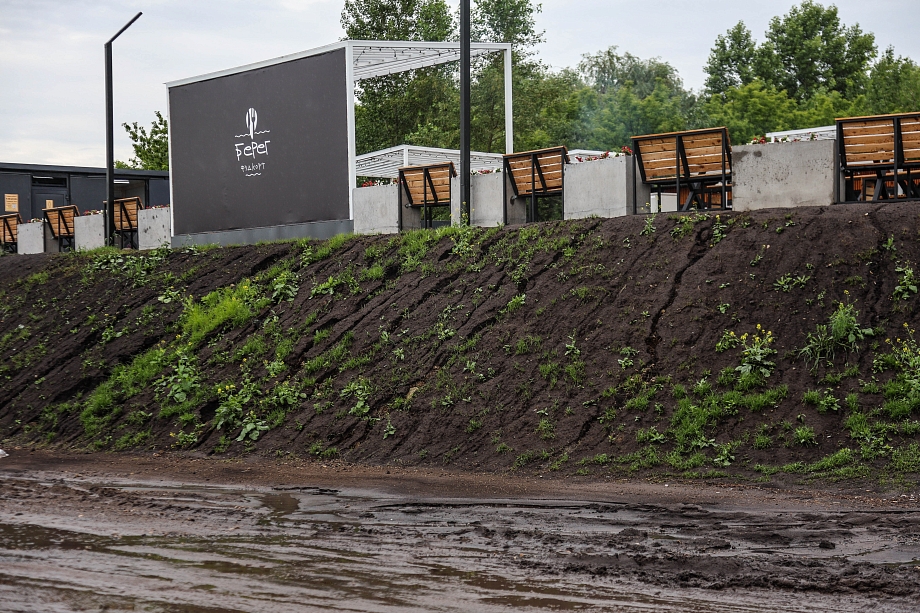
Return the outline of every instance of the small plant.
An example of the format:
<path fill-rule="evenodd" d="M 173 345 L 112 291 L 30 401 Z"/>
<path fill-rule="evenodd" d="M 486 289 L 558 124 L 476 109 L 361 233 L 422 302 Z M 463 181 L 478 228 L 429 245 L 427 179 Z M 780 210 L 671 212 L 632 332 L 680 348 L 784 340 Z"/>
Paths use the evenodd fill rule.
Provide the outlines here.
<path fill-rule="evenodd" d="M 515 296 L 514 296 L 500 312 L 503 315 L 510 314 L 516 311 L 525 304 L 526 294 L 520 294 Z"/>
<path fill-rule="evenodd" d="M 632 358 L 638 355 L 639 351 L 631 347 L 627 346 L 618 351 L 620 355 L 625 356 L 621 359 L 618 359 L 618 362 L 621 368 L 626 369 L 631 367 L 635 364 Z"/>
<path fill-rule="evenodd" d="M 200 386 L 199 382 L 200 378 L 197 368 L 197 359 L 183 350 L 177 350 L 176 355 L 178 359 L 171 375 L 161 377 L 154 384 L 159 393 L 164 394 L 169 401 L 179 404 L 187 401 Z"/>
<path fill-rule="evenodd" d="M 842 349 L 848 353 L 856 353 L 859 349 L 859 343 L 869 336 L 874 336 L 872 328 L 861 328 L 858 324 L 859 311 L 855 309 L 855 305 L 841 302 L 836 310 L 830 317 L 827 325 L 818 324 L 814 333 L 808 333 L 805 345 L 799 352 L 799 356 L 805 359 L 806 363 L 811 362 L 814 371 L 823 360 L 832 365 L 837 349 Z"/>
<path fill-rule="evenodd" d="M 639 444 L 659 444 L 665 442 L 665 435 L 659 432 L 655 426 L 652 426 L 647 429 L 639 429 L 636 434 L 636 439 Z"/>
<path fill-rule="evenodd" d="M 721 303 L 717 306 L 717 310 L 722 314 L 725 314 L 730 308 L 730 304 L 728 303 Z"/>
<path fill-rule="evenodd" d="M 271 281 L 272 300 L 277 303 L 283 301 L 293 301 L 297 294 L 299 287 L 297 274 L 284 270 Z"/>
<path fill-rule="evenodd" d="M 743 376 L 753 374 L 769 378 L 776 364 L 768 359 L 778 352 L 769 346 L 774 342 L 774 337 L 771 331 L 764 332 L 761 325 L 757 323 L 756 332 L 752 337 L 745 333 L 741 335 L 740 340 L 743 347 L 741 365 L 735 369 Z"/>
<path fill-rule="evenodd" d="M 542 440 L 550 440 L 555 438 L 555 425 L 548 418 L 544 417 L 539 422 L 536 428 L 536 432 Z"/>
<path fill-rule="evenodd" d="M 716 345 L 715 349 L 717 353 L 721 353 L 727 350 L 737 347 L 740 341 L 736 334 L 732 331 L 725 330 Z"/>
<path fill-rule="evenodd" d="M 774 282 L 773 286 L 776 291 L 780 291 L 787 293 L 794 288 L 804 288 L 811 277 L 804 275 L 800 275 L 794 276 L 788 273 L 779 278 Z"/>
<path fill-rule="evenodd" d="M 371 408 L 368 400 L 372 393 L 373 389 L 371 383 L 363 376 L 351 381 L 344 387 L 340 393 L 340 397 L 354 399 L 355 405 L 349 410 L 349 414 L 361 418 L 366 418 Z"/>
<path fill-rule="evenodd" d="M 733 443 L 727 443 L 716 446 L 716 456 L 713 460 L 713 465 L 721 467 L 727 467 L 735 460 L 735 456 L 733 454 L 733 450 L 735 446 Z"/>
<path fill-rule="evenodd" d="M 262 432 L 269 429 L 268 425 L 262 420 L 258 418 L 254 411 L 250 411 L 243 420 L 241 432 L 236 439 L 237 442 L 244 442 L 247 438 L 251 441 L 257 441 Z"/>
<path fill-rule="evenodd" d="M 643 229 L 640 233 L 640 236 L 648 236 L 656 232 L 656 228 L 654 225 L 655 215 L 645 217 L 645 224 Z"/>
<path fill-rule="evenodd" d="M 716 215 L 716 217 L 712 227 L 713 234 L 711 244 L 710 246 L 717 244 L 724 239 L 730 226 L 721 222 L 720 215 Z"/>
<path fill-rule="evenodd" d="M 816 434 L 813 428 L 804 425 L 796 428 L 792 434 L 793 440 L 795 443 L 801 446 L 813 446 L 817 445 Z"/>
<path fill-rule="evenodd" d="M 829 388 L 822 393 L 816 390 L 812 390 L 806 391 L 803 395 L 803 402 L 817 407 L 819 413 L 825 413 L 829 410 L 836 412 L 840 409 L 840 403 Z"/>
<path fill-rule="evenodd" d="M 384 430 L 383 435 L 383 439 L 386 439 L 391 436 L 395 435 L 396 431 L 395 427 L 388 416 Z"/>
<path fill-rule="evenodd" d="M 568 343 L 566 343 L 566 348 L 565 355 L 575 359 L 579 357 L 581 353 L 576 344 L 576 333 L 574 332 L 568 336 Z"/>
<path fill-rule="evenodd" d="M 915 277 L 915 273 L 912 267 L 906 263 L 901 263 L 894 270 L 901 275 L 895 288 L 892 297 L 895 301 L 902 300 L 907 300 L 918 292 L 918 282 Z"/>

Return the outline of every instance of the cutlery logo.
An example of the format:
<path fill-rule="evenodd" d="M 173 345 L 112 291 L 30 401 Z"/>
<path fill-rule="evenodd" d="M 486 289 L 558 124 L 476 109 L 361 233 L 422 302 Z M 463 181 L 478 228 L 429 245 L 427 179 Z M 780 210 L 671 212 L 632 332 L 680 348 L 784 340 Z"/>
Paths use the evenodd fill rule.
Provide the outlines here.
<path fill-rule="evenodd" d="M 258 117 L 256 112 L 254 108 L 250 108 L 247 113 L 245 120 L 246 125 L 249 130 L 249 134 L 250 138 L 254 138 L 256 130 Z"/>

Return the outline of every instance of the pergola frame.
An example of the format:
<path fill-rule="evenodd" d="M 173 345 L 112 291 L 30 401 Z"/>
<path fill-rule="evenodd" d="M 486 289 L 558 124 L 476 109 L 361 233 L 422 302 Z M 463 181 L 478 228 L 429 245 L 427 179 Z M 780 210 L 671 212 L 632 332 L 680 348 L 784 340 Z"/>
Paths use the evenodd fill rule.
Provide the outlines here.
<path fill-rule="evenodd" d="M 447 149 L 409 145 L 401 145 L 357 156 L 356 161 L 357 176 L 384 179 L 394 179 L 398 177 L 400 167 L 427 165 L 451 160 L 458 167 L 460 158 L 460 151 L 456 149 Z M 471 152 L 471 170 L 476 171 L 501 169 L 503 161 L 503 154 L 493 153 Z"/>
<path fill-rule="evenodd" d="M 401 73 L 416 69 L 435 66 L 460 60 L 460 42 L 385 41 L 346 40 L 309 50 L 243 66 L 167 83 L 168 88 L 249 71 L 342 49 L 346 52 L 347 116 L 349 180 L 349 218 L 354 219 L 353 192 L 357 179 L 356 164 L 357 159 L 355 133 L 355 87 L 359 80 Z M 513 153 L 512 74 L 512 43 L 471 43 L 471 56 L 475 58 L 491 53 L 502 52 L 504 60 L 505 153 Z"/>

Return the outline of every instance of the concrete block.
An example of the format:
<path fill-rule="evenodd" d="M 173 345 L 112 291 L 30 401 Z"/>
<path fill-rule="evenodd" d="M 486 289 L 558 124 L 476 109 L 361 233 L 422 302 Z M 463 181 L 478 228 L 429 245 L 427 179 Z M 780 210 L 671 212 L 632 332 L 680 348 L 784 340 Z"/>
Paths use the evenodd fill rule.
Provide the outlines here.
<path fill-rule="evenodd" d="M 171 244 L 171 229 L 170 208 L 155 208 L 138 210 L 138 244 L 139 250 L 145 250 L 154 249 Z"/>
<path fill-rule="evenodd" d="M 84 215 L 74 218 L 74 235 L 75 251 L 82 251 L 98 248 L 105 245 L 105 215 Z"/>
<path fill-rule="evenodd" d="M 481 227 L 494 227 L 502 224 L 504 219 L 503 204 L 503 185 L 504 175 L 500 172 L 481 175 L 472 175 L 470 184 L 471 198 L 471 225 Z M 456 224 L 461 219 L 459 203 L 459 179 L 457 189 L 458 197 L 452 197 L 452 209 L 451 218 Z"/>
<path fill-rule="evenodd" d="M 525 197 L 515 198 L 513 184 L 507 174 L 502 173 L 504 187 L 502 206 L 504 210 L 504 215 L 507 225 L 518 225 L 527 223 L 527 209 L 529 205 L 529 197 Z"/>
<path fill-rule="evenodd" d="M 567 165 L 565 169 L 564 194 L 564 218 L 571 219 L 593 216 L 609 218 L 633 214 L 634 204 L 639 199 L 640 209 L 649 202 L 648 187 L 640 183 L 636 185 L 637 174 L 635 158 L 631 156 L 620 156 Z"/>
<path fill-rule="evenodd" d="M 46 224 L 43 220 L 41 223 L 24 223 L 18 226 L 18 241 L 17 250 L 19 254 L 35 254 L 45 252 L 45 232 Z"/>
<path fill-rule="evenodd" d="M 737 211 L 748 211 L 769 208 L 786 208 L 802 206 L 827 206 L 833 204 L 835 199 L 835 160 L 836 140 L 821 140 L 771 144 L 734 146 L 732 153 L 732 188 L 733 209 Z"/>
<path fill-rule="evenodd" d="M 354 233 L 359 234 L 390 234 L 399 233 L 398 185 L 386 185 L 357 188 L 353 189 Z"/>

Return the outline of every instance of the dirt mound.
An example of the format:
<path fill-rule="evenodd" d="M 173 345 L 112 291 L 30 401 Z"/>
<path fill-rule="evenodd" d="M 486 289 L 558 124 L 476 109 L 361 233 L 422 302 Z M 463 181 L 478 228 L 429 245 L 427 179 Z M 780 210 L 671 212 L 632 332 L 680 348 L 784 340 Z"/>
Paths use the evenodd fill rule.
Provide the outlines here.
<path fill-rule="evenodd" d="M 375 463 L 434 463 L 481 470 L 558 471 L 562 474 L 675 473 L 689 477 L 798 475 L 838 478 L 881 476 L 895 484 L 920 469 L 920 360 L 912 329 L 917 323 L 915 264 L 920 258 L 916 209 L 906 203 L 738 213 L 580 220 L 492 230 L 455 228 L 390 237 L 353 237 L 227 248 L 5 257 L 0 260 L 0 433 L 16 441 L 112 450 L 174 447 L 212 454 L 261 452 Z"/>

